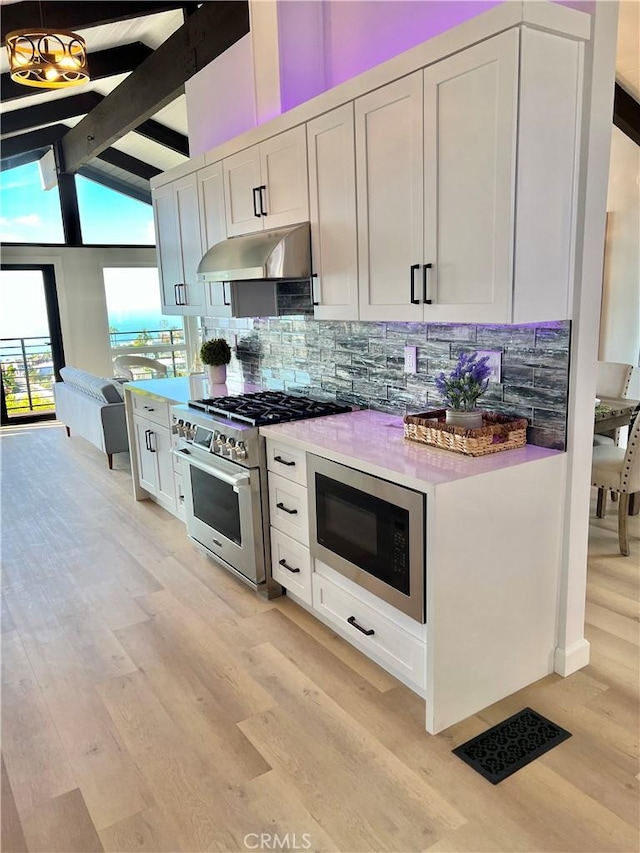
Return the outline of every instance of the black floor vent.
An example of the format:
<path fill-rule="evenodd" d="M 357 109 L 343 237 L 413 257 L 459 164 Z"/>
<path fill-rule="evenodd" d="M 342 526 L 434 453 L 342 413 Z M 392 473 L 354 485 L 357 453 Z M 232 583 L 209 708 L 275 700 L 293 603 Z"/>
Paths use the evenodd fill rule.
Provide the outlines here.
<path fill-rule="evenodd" d="M 570 737 L 570 733 L 528 707 L 451 751 L 493 784 L 497 784 L 535 759 Z"/>

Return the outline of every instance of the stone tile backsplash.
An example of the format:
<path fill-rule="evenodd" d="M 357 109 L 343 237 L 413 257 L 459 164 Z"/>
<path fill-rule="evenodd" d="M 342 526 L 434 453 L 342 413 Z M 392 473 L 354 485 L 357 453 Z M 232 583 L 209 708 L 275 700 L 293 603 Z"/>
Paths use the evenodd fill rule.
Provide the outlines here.
<path fill-rule="evenodd" d="M 480 402 L 483 408 L 527 418 L 529 425 L 527 438 L 529 443 L 565 450 L 570 336 L 570 322 L 564 321 L 515 326 L 462 324 L 388 323 L 319 321 L 306 316 L 283 316 L 275 318 L 237 319 L 228 320 L 209 318 L 203 320 L 204 338 L 225 337 L 235 350 L 228 374 L 269 389 L 306 393 L 317 398 L 338 400 L 395 414 L 415 413 L 439 406 L 441 402 L 434 383 L 435 375 L 452 369 L 460 351 L 497 350 L 503 354 L 501 383 L 492 383 Z M 404 345 L 417 346 L 417 374 L 404 373 Z"/>

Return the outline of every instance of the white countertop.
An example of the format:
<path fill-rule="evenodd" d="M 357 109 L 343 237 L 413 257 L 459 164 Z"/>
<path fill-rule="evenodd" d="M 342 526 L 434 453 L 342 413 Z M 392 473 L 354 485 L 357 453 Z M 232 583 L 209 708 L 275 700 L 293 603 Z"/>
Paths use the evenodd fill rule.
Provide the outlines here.
<path fill-rule="evenodd" d="M 289 445 L 423 492 L 426 488 L 562 454 L 558 451 L 527 444 L 524 448 L 495 453 L 480 457 L 470 457 L 404 439 L 403 418 L 371 410 L 363 410 L 349 413 L 262 427 L 259 432 L 267 438 L 281 440 Z"/>
<path fill-rule="evenodd" d="M 131 381 L 124 384 L 124 388 L 132 392 L 162 399 L 175 404 L 185 403 L 192 398 L 189 391 L 189 382 L 188 377 L 167 378 Z M 257 386 L 239 381 L 229 381 L 227 384 L 213 385 L 209 392 L 209 396 L 213 397 L 232 396 L 256 392 L 262 390 Z"/>

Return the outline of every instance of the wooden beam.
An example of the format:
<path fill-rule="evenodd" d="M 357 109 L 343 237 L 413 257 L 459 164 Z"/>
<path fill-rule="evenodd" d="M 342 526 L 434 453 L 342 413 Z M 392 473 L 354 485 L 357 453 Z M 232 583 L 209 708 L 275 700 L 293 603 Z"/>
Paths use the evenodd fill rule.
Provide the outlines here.
<path fill-rule="evenodd" d="M 3 161 L 7 159 L 39 149 L 49 147 L 62 138 L 70 130 L 65 124 L 56 124 L 3 140 L 0 152 Z"/>
<path fill-rule="evenodd" d="M 63 144 L 63 168 L 68 172 L 75 172 L 125 134 L 145 121 L 181 94 L 186 81 L 249 32 L 249 16 L 247 0 L 216 0 L 216 2 L 206 2 L 116 89 L 84 119 L 66 135 Z"/>
<path fill-rule="evenodd" d="M 113 175 L 109 175 L 91 167 L 83 167 L 77 174 L 88 179 L 121 193 L 127 196 L 151 205 L 151 193 L 149 189 L 146 190 L 137 186 L 131 186 L 127 184 Z"/>
<path fill-rule="evenodd" d="M 97 92 L 89 91 L 84 93 L 43 102 L 35 106 L 5 112 L 1 117 L 2 140 L 7 135 L 53 123 L 77 116 L 84 116 L 100 103 L 105 98 Z"/>
<path fill-rule="evenodd" d="M 189 157 L 189 144 L 188 137 L 168 127 L 150 119 L 135 128 L 135 132 L 163 146 Z"/>
<path fill-rule="evenodd" d="M 617 83 L 615 85 L 613 123 L 633 141 L 636 145 L 640 146 L 640 104 Z"/>
<path fill-rule="evenodd" d="M 161 170 L 119 150 L 114 148 L 108 148 L 97 155 L 99 159 L 138 177 L 148 180 L 153 177 L 161 173 Z"/>
<path fill-rule="evenodd" d="M 23 0 L 23 2 L 3 5 L 0 32 L 1 43 L 4 44 L 7 33 L 17 29 L 42 26 L 76 31 L 115 22 L 178 9 L 189 9 L 197 4 L 189 2 L 161 2 L 130 0 L 126 2 L 110 2 L 91 0 L 87 2 L 34 2 L 30 0 Z"/>
<path fill-rule="evenodd" d="M 135 70 L 140 64 L 152 54 L 154 50 L 141 42 L 134 42 L 129 44 L 117 46 L 88 54 L 89 71 L 92 80 L 97 80 Z M 5 73 L 0 76 L 0 100 L 4 102 L 36 95 L 43 93 L 40 89 L 29 87 L 11 80 L 9 73 Z"/>

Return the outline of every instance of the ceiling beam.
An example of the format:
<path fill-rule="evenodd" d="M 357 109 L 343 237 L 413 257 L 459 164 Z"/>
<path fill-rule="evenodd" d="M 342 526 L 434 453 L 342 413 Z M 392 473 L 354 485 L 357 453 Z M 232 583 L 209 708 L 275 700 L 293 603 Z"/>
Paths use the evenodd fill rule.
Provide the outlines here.
<path fill-rule="evenodd" d="M 640 146 L 640 104 L 617 83 L 615 85 L 613 123 L 632 140 L 635 144 Z"/>
<path fill-rule="evenodd" d="M 188 137 L 154 120 L 150 119 L 135 127 L 135 132 L 161 145 L 177 152 L 187 157 L 189 156 L 189 144 Z"/>
<path fill-rule="evenodd" d="M 70 130 L 65 124 L 56 124 L 26 133 L 14 136 L 2 141 L 1 152 L 2 161 L 3 160 L 27 153 L 38 149 L 47 147 L 52 145 L 63 137 Z"/>
<path fill-rule="evenodd" d="M 85 93 L 43 102 L 35 106 L 18 109 L 3 113 L 0 119 L 2 139 L 7 135 L 53 123 L 77 116 L 84 116 L 100 103 L 105 98 L 97 92 L 91 91 Z"/>
<path fill-rule="evenodd" d="M 114 148 L 108 148 L 98 154 L 98 158 L 109 164 L 121 169 L 140 178 L 147 180 L 161 173 L 161 170 L 126 153 Z"/>
<path fill-rule="evenodd" d="M 45 147 L 13 156 L 0 159 L 0 171 L 10 170 L 35 161 L 40 159 L 46 152 L 47 148 Z"/>
<path fill-rule="evenodd" d="M 135 42 L 114 47 L 88 54 L 88 61 L 90 76 L 93 81 L 116 75 L 129 72 L 134 70 L 153 53 L 153 49 L 140 42 Z M 40 89 L 15 83 L 8 72 L 0 75 L 0 101 L 5 102 L 20 98 L 24 98 L 43 93 Z"/>
<path fill-rule="evenodd" d="M 218 0 L 203 3 L 194 14 L 100 104 L 75 127 L 70 130 L 63 142 L 63 168 L 68 172 L 75 172 L 125 134 L 148 119 L 182 93 L 186 81 L 249 32 L 249 14 L 247 0 Z"/>
<path fill-rule="evenodd" d="M 126 2 L 94 2 L 68 2 L 33 2 L 33 0 L 23 0 L 23 2 L 3 5 L 2 18 L 0 26 L 0 38 L 3 45 L 7 33 L 19 29 L 42 26 L 76 31 L 101 25 L 177 9 L 190 9 L 198 4 L 189 2 L 161 2 L 130 0 Z"/>
<path fill-rule="evenodd" d="M 86 178 L 130 197 L 151 205 L 151 192 L 140 187 L 128 185 L 125 181 L 120 180 L 113 175 L 106 174 L 94 168 L 86 166 L 79 170 L 78 174 Z"/>

